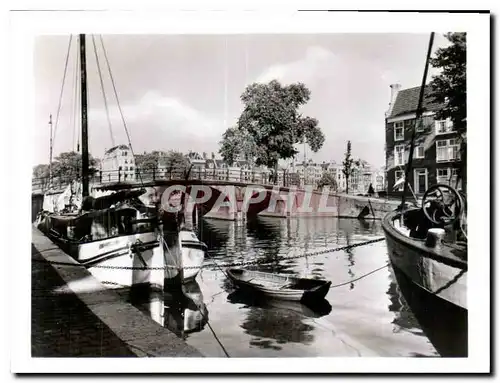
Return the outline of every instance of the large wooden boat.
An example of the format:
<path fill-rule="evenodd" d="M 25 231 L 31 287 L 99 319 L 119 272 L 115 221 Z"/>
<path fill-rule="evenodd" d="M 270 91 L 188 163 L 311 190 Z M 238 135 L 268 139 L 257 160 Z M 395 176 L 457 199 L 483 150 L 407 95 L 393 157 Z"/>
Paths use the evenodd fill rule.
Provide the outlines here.
<path fill-rule="evenodd" d="M 271 273 L 242 269 L 231 268 L 226 270 L 228 276 L 234 284 L 244 289 L 250 290 L 275 299 L 279 299 L 304 302 L 312 302 L 324 299 L 330 288 L 332 282 L 323 280 L 300 278 L 292 275 Z"/>
<path fill-rule="evenodd" d="M 165 246 L 164 250 L 166 254 L 165 259 L 166 264 L 165 271 L 165 284 L 187 283 L 193 281 L 200 271 L 204 261 L 207 248 L 206 244 L 200 241 L 193 230 L 187 227 L 181 227 L 178 232 L 173 233 L 177 238 L 169 247 L 166 242 L 163 245 Z M 180 243 L 180 249 L 175 252 L 175 247 Z M 167 233 L 164 237 L 168 237 Z"/>
<path fill-rule="evenodd" d="M 466 194 L 459 192 L 448 184 L 435 184 L 426 190 L 421 201 L 416 201 L 415 206 L 409 207 L 405 202 L 405 197 L 409 184 L 409 177 L 412 167 L 417 125 L 422 124 L 423 104 L 427 74 L 434 35 L 431 33 L 424 72 L 412 132 L 408 161 L 404 177 L 399 182 L 405 183 L 400 208 L 386 215 L 383 219 L 382 224 L 386 239 L 389 256 L 397 280 L 403 295 L 429 339 L 441 355 L 466 357 L 468 352 L 467 265 Z"/>
<path fill-rule="evenodd" d="M 160 245 L 159 238 L 161 232 L 156 214 L 138 199 L 146 190 L 119 191 L 96 198 L 90 195 L 89 184 L 90 177 L 87 122 L 87 83 L 85 34 L 79 36 L 80 85 L 81 113 L 81 140 L 82 144 L 81 183 L 77 181 L 72 182 L 61 196 L 47 197 L 46 209 L 42 211 L 36 222 L 39 228 L 92 273 L 95 277 L 113 287 L 146 285 L 163 290 L 164 280 L 164 260 L 163 249 Z M 63 202 L 63 206 L 57 206 L 56 199 Z M 52 131 L 51 133 L 51 161 L 52 163 Z"/>
<path fill-rule="evenodd" d="M 461 224 L 449 226 L 435 223 L 429 220 L 424 212 L 429 207 L 425 196 L 422 208 L 411 208 L 403 212 L 397 211 L 390 213 L 383 219 L 382 224 L 386 239 L 389 257 L 402 293 L 423 329 L 440 354 L 444 356 L 467 356 L 467 313 L 467 241 L 458 240 L 455 232 Z M 449 186 L 437 185 L 441 188 L 450 188 Z"/>

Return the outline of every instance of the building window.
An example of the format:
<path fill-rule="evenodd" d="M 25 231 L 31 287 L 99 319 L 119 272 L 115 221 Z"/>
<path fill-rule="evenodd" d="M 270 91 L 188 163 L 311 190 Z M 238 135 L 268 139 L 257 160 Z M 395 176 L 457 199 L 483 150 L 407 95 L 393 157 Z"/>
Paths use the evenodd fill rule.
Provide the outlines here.
<path fill-rule="evenodd" d="M 122 156 L 127 156 L 128 153 L 125 151 L 123 151 L 122 154 Z"/>
<path fill-rule="evenodd" d="M 448 184 L 448 168 L 445 168 L 441 169 L 437 169 L 437 183 L 442 184 Z"/>
<path fill-rule="evenodd" d="M 405 145 L 398 145 L 394 147 L 394 156 L 395 166 L 401 165 L 405 164 L 404 163 Z"/>
<path fill-rule="evenodd" d="M 415 126 L 416 132 L 423 132 L 425 130 L 424 127 L 424 119 L 419 119 L 421 120 L 415 121 L 416 127 Z"/>
<path fill-rule="evenodd" d="M 125 159 L 124 162 L 126 164 L 129 162 Z"/>
<path fill-rule="evenodd" d="M 122 169 L 122 165 L 121 167 L 120 165 L 118 170 L 121 171 Z"/>
<path fill-rule="evenodd" d="M 402 170 L 399 170 L 395 171 L 395 183 L 404 178 L 404 171 Z M 396 191 L 403 191 L 404 189 L 404 182 L 400 182 L 402 183 L 397 187 Z"/>
<path fill-rule="evenodd" d="M 458 176 L 458 169 L 456 168 L 440 168 L 442 169 L 437 169 L 437 183 L 449 185 L 453 187 L 456 185 Z"/>
<path fill-rule="evenodd" d="M 420 146 L 418 146 L 414 149 L 416 149 L 416 153 L 415 158 L 420 159 L 425 157 L 425 155 L 424 146 L 422 145 Z"/>
<path fill-rule="evenodd" d="M 129 167 L 129 170 L 132 171 L 133 171 L 134 168 L 133 167 Z"/>
<path fill-rule="evenodd" d="M 404 122 L 402 121 L 400 122 L 395 122 L 394 125 L 394 139 L 395 141 L 404 140 Z"/>
<path fill-rule="evenodd" d="M 447 120 L 436 120 L 435 122 L 436 130 L 436 134 L 443 134 L 447 133 L 454 132 L 453 128 L 453 124 L 449 118 L 445 119 Z"/>
<path fill-rule="evenodd" d="M 460 159 L 459 147 L 458 143 L 456 139 L 450 139 L 448 140 L 440 140 L 436 141 L 436 161 L 439 162 L 453 161 L 459 159 Z"/>

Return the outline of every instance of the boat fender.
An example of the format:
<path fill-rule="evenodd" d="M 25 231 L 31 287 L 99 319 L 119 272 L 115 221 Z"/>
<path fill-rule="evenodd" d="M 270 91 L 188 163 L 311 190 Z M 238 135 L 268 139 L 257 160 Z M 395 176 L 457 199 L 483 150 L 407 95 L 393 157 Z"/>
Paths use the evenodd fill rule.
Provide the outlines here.
<path fill-rule="evenodd" d="M 425 245 L 428 247 L 436 248 L 441 246 L 443 239 L 445 235 L 445 230 L 440 228 L 433 228 L 428 230 L 427 235 L 425 242 Z"/>

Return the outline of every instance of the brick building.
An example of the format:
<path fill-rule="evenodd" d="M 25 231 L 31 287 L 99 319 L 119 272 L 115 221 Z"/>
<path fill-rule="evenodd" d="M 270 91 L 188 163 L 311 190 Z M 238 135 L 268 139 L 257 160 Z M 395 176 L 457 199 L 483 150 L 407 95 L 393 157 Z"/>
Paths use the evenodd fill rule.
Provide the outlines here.
<path fill-rule="evenodd" d="M 417 195 L 422 195 L 429 186 L 438 183 L 444 183 L 456 187 L 457 173 L 460 164 L 460 154 L 458 136 L 450 120 L 436 120 L 435 115 L 436 111 L 443 108 L 443 104 L 436 103 L 430 95 L 431 89 L 427 84 L 424 95 L 422 122 L 417 124 L 415 146 L 411 171 L 409 175 L 409 185 Z M 386 171 L 388 193 L 395 195 L 401 195 L 403 188 L 403 183 L 394 189 L 394 184 L 404 176 L 405 168 L 408 161 L 410 142 L 416 116 L 420 87 L 416 87 L 402 90 L 398 83 L 391 86 L 391 96 L 389 108 L 385 115 Z"/>

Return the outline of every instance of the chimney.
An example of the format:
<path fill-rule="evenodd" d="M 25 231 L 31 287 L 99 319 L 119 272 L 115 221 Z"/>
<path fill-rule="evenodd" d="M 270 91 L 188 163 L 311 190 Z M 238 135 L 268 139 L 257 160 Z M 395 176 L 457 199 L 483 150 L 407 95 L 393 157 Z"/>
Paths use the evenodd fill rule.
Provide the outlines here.
<path fill-rule="evenodd" d="M 207 154 L 208 153 L 204 152 L 203 152 L 202 156 L 203 154 L 203 159 L 206 160 L 207 158 Z"/>
<path fill-rule="evenodd" d="M 391 91 L 389 106 L 389 108 L 387 112 L 386 113 L 386 117 L 390 116 L 390 115 L 392 112 L 396 99 L 398 94 L 401 89 L 401 85 L 397 83 L 396 84 L 392 84 L 390 85 Z"/>

